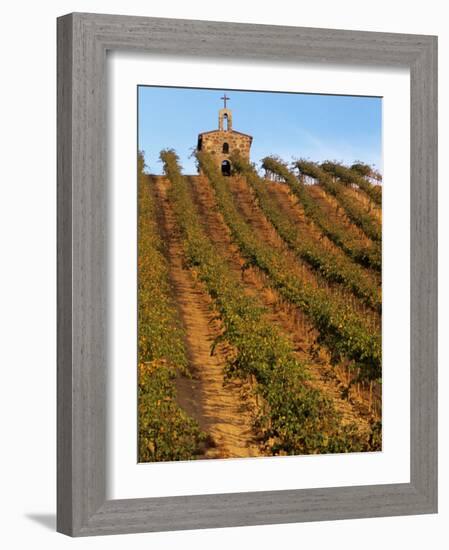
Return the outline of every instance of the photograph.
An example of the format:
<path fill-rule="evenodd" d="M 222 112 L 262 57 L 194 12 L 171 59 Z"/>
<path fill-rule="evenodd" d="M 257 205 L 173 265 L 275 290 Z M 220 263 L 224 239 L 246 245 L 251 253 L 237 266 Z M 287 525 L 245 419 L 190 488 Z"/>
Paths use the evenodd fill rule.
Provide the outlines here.
<path fill-rule="evenodd" d="M 382 295 L 382 98 L 376 97 L 144 86 L 138 86 L 138 251 L 137 295 L 138 307 L 138 462 L 147 462 L 382 451 L 382 366 L 381 343 Z"/>

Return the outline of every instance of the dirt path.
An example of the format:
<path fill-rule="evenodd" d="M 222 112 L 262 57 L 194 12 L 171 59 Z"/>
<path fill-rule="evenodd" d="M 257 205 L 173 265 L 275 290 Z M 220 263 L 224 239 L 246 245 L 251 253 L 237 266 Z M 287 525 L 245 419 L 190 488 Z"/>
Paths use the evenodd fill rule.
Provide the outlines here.
<path fill-rule="evenodd" d="M 181 242 L 175 227 L 175 220 L 172 208 L 167 198 L 168 181 L 164 178 L 154 178 L 156 203 L 158 208 L 161 233 L 166 244 L 172 286 L 186 334 L 186 341 L 193 379 L 179 378 L 177 382 L 178 398 L 180 405 L 199 422 L 202 429 L 212 437 L 214 444 L 206 450 L 204 458 L 221 458 L 259 456 L 261 453 L 254 441 L 251 425 L 251 413 L 247 401 L 242 400 L 241 395 L 244 388 L 241 383 L 234 381 L 225 383 L 223 373 L 225 356 L 223 348 L 217 349 L 214 355 L 210 353 L 211 345 L 220 332 L 220 326 L 210 307 L 210 299 L 191 271 L 185 268 Z"/>
<path fill-rule="evenodd" d="M 199 211 L 203 226 L 209 237 L 219 250 L 222 257 L 226 258 L 236 275 L 242 277 L 245 287 L 245 291 L 258 297 L 267 310 L 267 319 L 275 325 L 292 340 L 294 347 L 297 351 L 298 357 L 307 363 L 312 377 L 312 384 L 332 399 L 336 408 L 341 414 L 345 423 L 355 422 L 362 431 L 368 431 L 370 415 L 366 403 L 352 396 L 349 401 L 342 398 L 344 390 L 344 373 L 339 373 L 321 356 L 315 361 L 311 361 L 311 348 L 314 343 L 316 333 L 300 310 L 285 303 L 273 289 L 269 288 L 264 275 L 258 270 L 254 268 L 247 269 L 242 276 L 241 267 L 245 262 L 241 256 L 237 246 L 232 243 L 229 230 L 217 208 L 214 195 L 210 185 L 204 177 L 190 177 L 192 195 Z M 263 219 L 257 219 L 259 229 L 266 225 Z M 272 235 L 273 242 L 280 238 L 276 235 Z M 241 187 L 239 196 L 243 200 Z M 229 182 L 234 187 L 235 181 Z"/>

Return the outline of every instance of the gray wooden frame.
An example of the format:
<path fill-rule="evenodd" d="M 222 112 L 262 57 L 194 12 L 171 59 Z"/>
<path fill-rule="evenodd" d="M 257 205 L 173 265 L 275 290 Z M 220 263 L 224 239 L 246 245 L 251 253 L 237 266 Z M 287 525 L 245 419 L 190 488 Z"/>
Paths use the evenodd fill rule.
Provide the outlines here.
<path fill-rule="evenodd" d="M 57 531 L 74 536 L 235 526 L 430 513 L 437 511 L 437 37 L 430 36 L 318 29 L 75 13 L 58 18 L 58 452 Z M 228 58 L 402 66 L 409 67 L 411 74 L 411 458 L 411 483 L 331 488 L 117 500 L 106 500 L 106 401 L 105 388 L 107 369 L 107 254 L 106 101 L 105 61 L 107 50 L 132 50 L 149 53 Z"/>

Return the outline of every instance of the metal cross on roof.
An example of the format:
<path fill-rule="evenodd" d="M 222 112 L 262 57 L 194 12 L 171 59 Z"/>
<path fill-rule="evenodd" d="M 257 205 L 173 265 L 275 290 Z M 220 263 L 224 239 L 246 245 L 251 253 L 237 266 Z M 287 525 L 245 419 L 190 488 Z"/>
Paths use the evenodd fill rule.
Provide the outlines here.
<path fill-rule="evenodd" d="M 223 95 L 220 99 L 224 100 L 224 108 L 226 108 L 226 101 L 230 99 L 226 94 L 227 93 L 224 93 L 224 97 Z"/>

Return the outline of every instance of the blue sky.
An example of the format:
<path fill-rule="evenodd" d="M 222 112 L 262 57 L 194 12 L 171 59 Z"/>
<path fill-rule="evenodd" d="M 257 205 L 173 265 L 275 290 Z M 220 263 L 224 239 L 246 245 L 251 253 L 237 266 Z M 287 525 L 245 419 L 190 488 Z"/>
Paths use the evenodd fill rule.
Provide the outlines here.
<path fill-rule="evenodd" d="M 186 174 L 196 174 L 194 159 L 189 157 L 196 144 L 199 132 L 218 129 L 218 111 L 223 105 L 221 97 L 225 91 L 230 98 L 228 105 L 233 114 L 233 129 L 252 135 L 251 160 L 257 163 L 266 155 L 275 154 L 289 162 L 294 158 L 304 158 L 314 161 L 335 160 L 348 164 L 358 160 L 373 165 L 382 172 L 382 141 L 381 136 L 382 98 L 309 94 L 198 89 L 139 86 L 138 91 L 139 118 L 138 123 L 138 147 L 145 152 L 145 160 L 150 173 L 159 174 L 163 171 L 158 155 L 162 148 L 172 148 L 176 150 Z"/>

